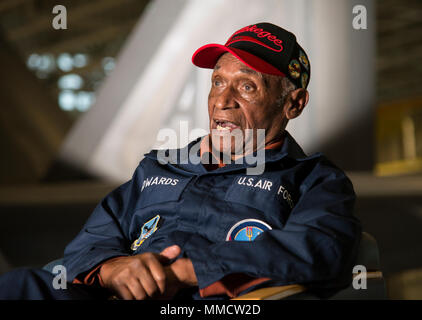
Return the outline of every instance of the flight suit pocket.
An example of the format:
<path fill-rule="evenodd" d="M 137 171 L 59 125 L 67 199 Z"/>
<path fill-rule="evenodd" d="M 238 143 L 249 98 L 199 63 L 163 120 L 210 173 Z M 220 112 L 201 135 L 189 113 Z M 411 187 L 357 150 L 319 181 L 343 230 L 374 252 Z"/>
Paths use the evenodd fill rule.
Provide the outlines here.
<path fill-rule="evenodd" d="M 229 188 L 225 196 L 226 201 L 251 207 L 262 212 L 268 221 L 285 222 L 293 206 L 290 195 L 288 200 L 286 199 L 288 191 L 279 181 L 270 178 L 251 176 L 240 176 L 235 178 L 232 184 Z"/>

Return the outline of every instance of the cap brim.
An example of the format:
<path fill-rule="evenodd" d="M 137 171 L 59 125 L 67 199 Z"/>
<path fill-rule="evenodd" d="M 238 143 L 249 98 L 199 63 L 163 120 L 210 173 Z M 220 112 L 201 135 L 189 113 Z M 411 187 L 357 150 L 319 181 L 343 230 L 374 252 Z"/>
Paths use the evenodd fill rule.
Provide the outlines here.
<path fill-rule="evenodd" d="M 213 69 L 221 55 L 227 52 L 229 52 L 246 65 L 256 71 L 263 73 L 281 76 L 285 76 L 285 74 L 270 64 L 258 57 L 250 53 L 243 50 L 218 44 L 208 44 L 203 46 L 196 50 L 192 57 L 193 64 L 199 67 L 204 68 L 208 68 Z"/>

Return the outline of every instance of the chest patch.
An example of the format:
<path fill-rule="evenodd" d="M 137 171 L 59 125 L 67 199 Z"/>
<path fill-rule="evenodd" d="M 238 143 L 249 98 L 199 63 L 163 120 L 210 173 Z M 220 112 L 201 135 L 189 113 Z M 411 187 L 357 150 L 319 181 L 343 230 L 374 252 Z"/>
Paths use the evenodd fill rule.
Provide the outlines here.
<path fill-rule="evenodd" d="M 233 225 L 227 234 L 226 241 L 254 241 L 256 237 L 265 231 L 273 229 L 268 224 L 260 220 L 254 219 L 246 219 L 240 221 Z"/>

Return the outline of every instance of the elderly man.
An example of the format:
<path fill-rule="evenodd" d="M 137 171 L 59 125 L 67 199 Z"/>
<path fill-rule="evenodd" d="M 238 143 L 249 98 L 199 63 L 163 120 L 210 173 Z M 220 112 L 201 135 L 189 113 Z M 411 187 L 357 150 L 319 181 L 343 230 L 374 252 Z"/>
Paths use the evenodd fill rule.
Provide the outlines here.
<path fill-rule="evenodd" d="M 361 228 L 352 211 L 355 198 L 352 184 L 342 171 L 320 154 L 307 156 L 285 129 L 288 121 L 299 116 L 307 104 L 310 95 L 306 89 L 310 76 L 310 65 L 307 55 L 292 33 L 270 23 L 258 23 L 236 31 L 224 45 L 210 44 L 199 48 L 193 55 L 193 63 L 200 67 L 213 69 L 208 105 L 211 134 L 190 143 L 186 148 L 202 161 L 182 160 L 185 149 L 176 150 L 175 156 L 163 161 L 163 153 L 155 150 L 147 154 L 136 169 L 132 179 L 109 194 L 101 201 L 79 234 L 65 249 L 64 261 L 69 283 L 66 293 L 56 293 L 50 285 L 34 290 L 35 278 L 51 282 L 52 276 L 43 271 L 26 271 L 25 282 L 32 278 L 34 297 L 78 298 L 115 296 L 122 299 L 170 298 L 230 298 L 259 287 L 290 284 L 302 284 L 322 296 L 350 284 Z M 241 160 L 259 152 L 263 154 L 261 174 L 250 174 L 251 163 Z M 259 142 L 258 129 L 265 129 L 265 134 Z"/>

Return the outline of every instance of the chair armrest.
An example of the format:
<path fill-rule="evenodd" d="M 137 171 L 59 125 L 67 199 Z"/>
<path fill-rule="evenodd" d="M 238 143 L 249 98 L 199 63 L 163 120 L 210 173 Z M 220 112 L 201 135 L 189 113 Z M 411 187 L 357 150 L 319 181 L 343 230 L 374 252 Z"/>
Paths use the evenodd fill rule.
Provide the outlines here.
<path fill-rule="evenodd" d="M 232 299 L 233 300 L 278 300 L 283 299 L 289 296 L 300 293 L 306 291 L 306 287 L 296 284 L 291 285 L 279 286 L 273 287 L 263 288 L 252 291 L 248 293 Z"/>
<path fill-rule="evenodd" d="M 263 288 L 252 291 L 248 293 L 232 299 L 233 300 L 279 300 L 300 293 L 304 292 L 308 289 L 305 286 L 296 284 L 291 285 Z M 383 279 L 383 275 L 381 271 L 368 271 L 366 275 L 367 279 Z"/>
<path fill-rule="evenodd" d="M 383 273 L 380 271 L 368 271 L 366 275 L 367 279 L 383 279 Z"/>

